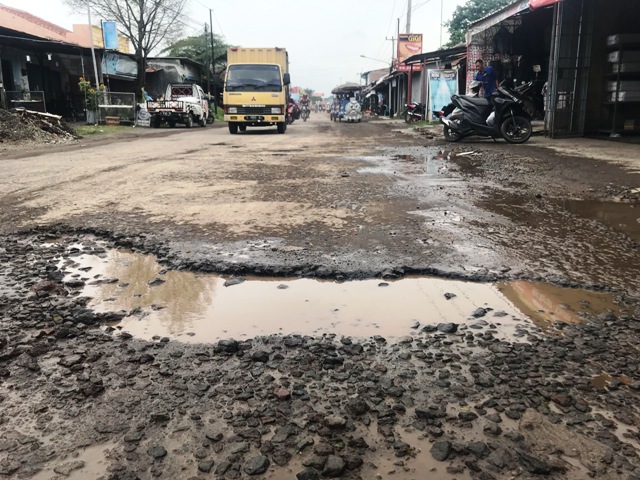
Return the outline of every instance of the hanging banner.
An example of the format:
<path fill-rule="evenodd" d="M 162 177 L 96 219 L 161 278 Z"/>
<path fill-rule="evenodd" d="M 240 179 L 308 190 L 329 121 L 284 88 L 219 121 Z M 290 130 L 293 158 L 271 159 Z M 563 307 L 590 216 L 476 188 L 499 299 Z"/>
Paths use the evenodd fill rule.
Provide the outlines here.
<path fill-rule="evenodd" d="M 101 66 L 103 74 L 134 79 L 137 77 L 138 69 L 137 61 L 129 56 L 122 55 L 116 52 L 106 52 L 103 57 Z"/>
<path fill-rule="evenodd" d="M 119 45 L 118 40 L 118 36 L 116 27 L 116 23 L 112 21 L 103 21 L 102 24 L 103 33 L 104 47 L 107 50 L 118 50 Z"/>
<path fill-rule="evenodd" d="M 428 110 L 428 119 L 432 121 L 438 120 L 433 111 L 438 111 L 442 109 L 446 106 L 451 103 L 451 96 L 458 93 L 458 85 L 457 70 L 451 70 L 431 69 L 427 71 L 428 91 L 428 97 L 429 101 Z"/>
<path fill-rule="evenodd" d="M 403 64 L 403 62 L 414 55 L 422 53 L 422 43 L 423 41 L 422 34 L 400 34 L 398 38 L 397 47 L 397 71 L 410 71 L 411 67 Z M 414 65 L 412 70 L 416 71 L 420 70 L 420 65 Z"/>
<path fill-rule="evenodd" d="M 529 6 L 531 10 L 533 10 L 547 6 L 550 6 L 556 3 L 558 3 L 562 0 L 529 0 Z"/>

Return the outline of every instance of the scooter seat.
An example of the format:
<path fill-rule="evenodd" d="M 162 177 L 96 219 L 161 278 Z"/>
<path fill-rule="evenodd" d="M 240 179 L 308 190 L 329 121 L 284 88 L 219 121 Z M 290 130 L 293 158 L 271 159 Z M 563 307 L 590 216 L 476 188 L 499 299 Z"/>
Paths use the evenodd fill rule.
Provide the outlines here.
<path fill-rule="evenodd" d="M 464 105 L 465 103 L 474 105 L 480 107 L 487 107 L 490 105 L 488 100 L 485 98 L 475 97 L 473 96 L 459 95 L 454 96 L 458 99 L 461 105 Z"/>

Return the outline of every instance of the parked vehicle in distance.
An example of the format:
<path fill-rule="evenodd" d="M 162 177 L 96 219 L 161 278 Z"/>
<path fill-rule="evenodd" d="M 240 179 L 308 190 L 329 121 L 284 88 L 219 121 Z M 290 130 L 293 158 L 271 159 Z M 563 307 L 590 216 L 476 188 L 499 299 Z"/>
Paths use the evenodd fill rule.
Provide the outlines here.
<path fill-rule="evenodd" d="M 275 125 L 279 134 L 284 134 L 287 126 L 288 87 L 290 83 L 288 53 L 284 48 L 234 48 L 229 49 L 227 53 L 227 60 L 228 64 L 226 73 L 223 97 L 224 109 L 224 120 L 228 123 L 229 133 L 234 134 L 245 131 L 249 127 L 262 127 Z"/>
<path fill-rule="evenodd" d="M 412 102 L 405 105 L 404 114 L 404 121 L 407 123 L 415 122 L 419 122 L 423 120 L 424 108 L 422 104 L 418 102 Z"/>
<path fill-rule="evenodd" d="M 173 128 L 179 123 L 184 124 L 187 128 L 191 128 L 195 124 L 205 127 L 207 123 L 207 119 L 209 115 L 209 105 L 207 97 L 201 87 L 194 83 L 172 83 L 167 86 L 164 98 L 157 100 L 151 100 L 147 101 L 147 110 L 150 115 L 150 126 L 153 128 L 159 128 L 162 123 L 166 123 Z"/>

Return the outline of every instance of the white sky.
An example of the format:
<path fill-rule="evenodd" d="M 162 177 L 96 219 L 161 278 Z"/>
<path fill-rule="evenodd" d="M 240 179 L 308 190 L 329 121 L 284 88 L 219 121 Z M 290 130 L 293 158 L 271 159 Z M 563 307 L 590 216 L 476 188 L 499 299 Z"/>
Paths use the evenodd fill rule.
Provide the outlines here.
<path fill-rule="evenodd" d="M 328 94 L 335 85 L 347 82 L 360 82 L 360 72 L 386 67 L 383 63 L 391 60 L 392 42 L 384 39 L 396 36 L 397 19 L 400 18 L 400 32 L 405 34 L 407 0 L 190 0 L 184 16 L 185 36 L 202 32 L 204 23 L 209 21 L 209 7 L 213 10 L 213 28 L 215 33 L 222 33 L 228 43 L 248 47 L 284 47 L 289 51 L 292 84 Z M 413 0 L 411 33 L 423 33 L 423 52 L 435 50 L 440 46 L 440 28 L 441 4 L 444 21 L 448 20 L 457 5 L 463 4 L 466 0 Z M 21 9 L 68 29 L 75 23 L 86 23 L 86 14 L 76 15 L 59 0 L 0 0 L 2 4 Z M 443 43 L 448 42 L 447 31 L 443 27 Z M 360 58 L 364 55 L 381 61 Z M 94 25 L 101 19 L 93 17 Z"/>

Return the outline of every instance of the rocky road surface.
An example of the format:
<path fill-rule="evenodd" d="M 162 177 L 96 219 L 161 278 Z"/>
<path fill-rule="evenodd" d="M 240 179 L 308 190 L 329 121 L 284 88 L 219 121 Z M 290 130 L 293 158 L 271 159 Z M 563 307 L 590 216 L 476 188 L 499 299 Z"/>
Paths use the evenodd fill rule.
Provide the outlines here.
<path fill-rule="evenodd" d="M 337 124 L 317 115 L 307 123 L 295 123 L 284 136 L 261 130 L 231 137 L 224 128 L 158 130 L 32 151 L 3 153 L 0 162 L 0 478 L 73 479 L 339 478 L 462 479 L 596 478 L 630 480 L 640 478 L 639 415 L 640 268 L 637 225 L 575 206 L 575 200 L 617 203 L 630 208 L 638 204 L 639 176 L 621 158 L 637 158 L 637 146 L 617 146 L 611 162 L 553 151 L 536 140 L 522 148 L 482 141 L 445 145 L 438 135 L 410 132 L 403 124 L 374 120 L 358 124 Z M 155 255 L 167 268 L 236 275 L 320 277 L 341 280 L 426 274 L 484 282 L 525 279 L 609 292 L 616 299 L 616 310 L 586 316 L 576 325 L 557 322 L 544 330 L 525 320 L 512 340 L 495 338 L 500 314 L 488 305 L 436 327 L 419 326 L 404 338 L 276 335 L 239 341 L 230 339 L 213 344 L 187 344 L 165 338 L 143 341 L 116 328 L 121 312 L 99 313 L 89 309 L 81 287 L 91 281 L 119 281 L 87 275 L 68 280 L 67 268 L 81 253 L 104 255 L 106 245 Z"/>

